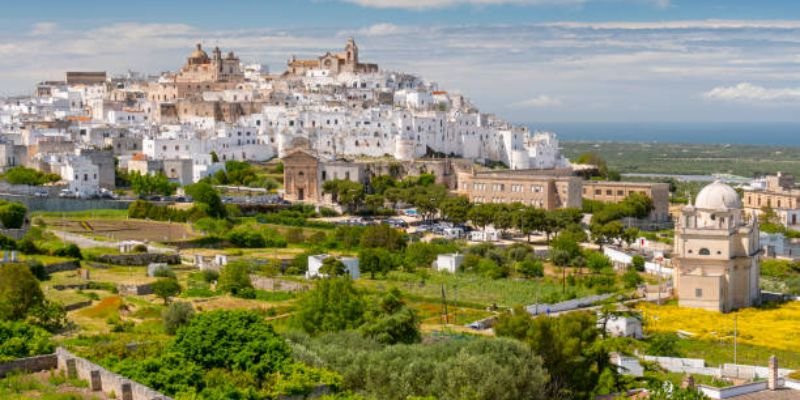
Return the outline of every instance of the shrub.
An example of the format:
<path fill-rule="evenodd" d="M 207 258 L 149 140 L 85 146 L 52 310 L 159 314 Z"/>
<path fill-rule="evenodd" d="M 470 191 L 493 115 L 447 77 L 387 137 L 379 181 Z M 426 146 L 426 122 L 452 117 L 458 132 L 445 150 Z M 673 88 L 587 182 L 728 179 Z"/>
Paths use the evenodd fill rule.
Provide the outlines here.
<path fill-rule="evenodd" d="M 231 262 L 223 267 L 219 276 L 218 286 L 218 290 L 236 295 L 241 291 L 245 289 L 253 289 L 249 274 L 249 267 L 246 263 L 240 262 Z"/>
<path fill-rule="evenodd" d="M 634 255 L 632 258 L 632 265 L 636 271 L 642 272 L 645 271 L 645 258 L 640 255 Z"/>
<path fill-rule="evenodd" d="M 22 227 L 24 223 L 27 210 L 21 203 L 8 201 L 4 200 L 0 200 L 0 221 L 5 228 L 10 229 L 17 229 Z"/>
<path fill-rule="evenodd" d="M 248 248 L 262 248 L 267 246 L 263 235 L 261 234 L 251 226 L 247 225 L 240 225 L 228 232 L 227 236 L 227 240 L 237 247 Z"/>
<path fill-rule="evenodd" d="M 63 247 L 61 247 L 55 250 L 53 255 L 61 257 L 73 258 L 79 260 L 83 259 L 80 248 L 76 245 L 71 243 Z"/>
<path fill-rule="evenodd" d="M 49 275 L 45 267 L 40 261 L 36 260 L 29 260 L 27 263 L 28 267 L 33 275 L 40 281 L 44 281 L 49 279 Z"/>
<path fill-rule="evenodd" d="M 211 283 L 219 280 L 220 273 L 214 270 L 207 269 L 202 271 L 202 276 L 203 280 L 207 283 Z"/>
<path fill-rule="evenodd" d="M 520 273 L 529 278 L 536 277 L 544 277 L 544 270 L 543 263 L 539 260 L 535 260 L 527 259 L 516 263 L 516 268 Z"/>
<path fill-rule="evenodd" d="M 46 331 L 38 327 L 23 322 L 13 321 L 0 321 L 0 362 L 9 361 L 17 358 L 28 357 L 37 355 L 50 353 L 54 350 L 54 346 L 50 339 L 50 334 Z"/>
<path fill-rule="evenodd" d="M 162 314 L 163 323 L 165 331 L 170 335 L 174 335 L 180 327 L 186 325 L 194 315 L 194 309 L 190 303 L 182 302 L 174 302 L 165 309 Z"/>

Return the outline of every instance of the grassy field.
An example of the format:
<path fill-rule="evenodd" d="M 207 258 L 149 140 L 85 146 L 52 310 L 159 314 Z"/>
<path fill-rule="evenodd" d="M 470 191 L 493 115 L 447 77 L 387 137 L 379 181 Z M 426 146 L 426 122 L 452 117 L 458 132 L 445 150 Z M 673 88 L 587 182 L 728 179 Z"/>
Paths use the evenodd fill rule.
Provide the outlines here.
<path fill-rule="evenodd" d="M 714 366 L 734 362 L 733 340 L 712 341 L 706 340 L 683 339 L 678 342 L 679 351 L 684 357 L 705 359 L 707 365 Z M 800 369 L 800 349 L 789 350 L 779 349 L 767 346 L 758 346 L 745 343 L 737 343 L 737 363 L 741 364 L 766 366 L 770 355 L 775 355 L 778 359 L 781 368 Z"/>
<path fill-rule="evenodd" d="M 742 344 L 795 352 L 800 351 L 800 302 L 791 302 L 772 308 L 750 308 L 725 314 L 696 309 L 680 308 L 676 305 L 657 306 L 649 303 L 642 303 L 638 306 L 644 313 L 647 332 L 672 332 L 683 331 L 691 334 L 693 339 L 711 343 L 733 343 L 734 318 L 737 319 L 738 343 Z"/>
<path fill-rule="evenodd" d="M 780 171 L 800 176 L 800 147 L 697 144 L 637 143 L 585 141 L 587 142 L 562 142 L 564 155 L 573 160 L 580 154 L 591 151 L 598 154 L 607 161 L 609 167 L 623 173 L 647 173 L 692 174 L 728 173 L 748 177 L 758 174 L 774 173 Z"/>
<path fill-rule="evenodd" d="M 67 379 L 63 373 L 49 371 L 23 375 L 13 374 L 0 380 L 0 398 L 7 400 L 25 400 L 30 399 L 53 400 L 104 400 L 108 398 L 103 394 L 89 391 L 87 381 L 75 379 Z"/>
<path fill-rule="evenodd" d="M 443 284 L 449 302 L 456 299 L 460 305 L 475 308 L 484 308 L 495 304 L 501 307 L 509 307 L 534 303 L 537 293 L 541 301 L 549 297 L 556 296 L 561 292 L 561 284 L 552 279 L 536 280 L 491 279 L 475 274 L 468 274 L 430 273 L 423 279 L 420 275 L 397 271 L 393 271 L 388 274 L 386 278 L 373 280 L 362 277 L 356 283 L 372 291 L 382 292 L 395 287 L 408 294 L 411 300 L 437 303 L 441 301 Z M 591 294 L 587 290 L 580 288 L 574 288 L 579 296 Z"/>
<path fill-rule="evenodd" d="M 97 210 L 74 211 L 71 212 L 39 211 L 34 212 L 30 215 L 34 218 L 39 217 L 49 219 L 62 219 L 81 220 L 102 218 L 105 219 L 127 219 L 127 210 L 103 209 L 95 209 Z"/>

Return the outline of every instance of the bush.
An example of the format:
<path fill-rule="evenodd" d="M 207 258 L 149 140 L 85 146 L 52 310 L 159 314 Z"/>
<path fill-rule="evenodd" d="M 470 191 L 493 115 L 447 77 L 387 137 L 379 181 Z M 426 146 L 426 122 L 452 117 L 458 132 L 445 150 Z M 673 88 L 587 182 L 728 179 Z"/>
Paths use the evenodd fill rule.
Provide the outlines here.
<path fill-rule="evenodd" d="M 13 184 L 39 186 L 47 183 L 60 181 L 61 177 L 59 175 L 50 173 L 44 173 L 34 169 L 21 166 L 16 166 L 11 168 L 4 174 L 2 176 L 8 183 Z"/>
<path fill-rule="evenodd" d="M 679 339 L 677 335 L 673 333 L 657 333 L 652 335 L 648 341 L 648 346 L 646 352 L 649 355 L 669 357 L 682 357 L 678 349 L 678 343 Z"/>
<path fill-rule="evenodd" d="M 44 265 L 40 261 L 36 260 L 31 260 L 27 262 L 28 267 L 33 275 L 40 281 L 44 281 L 49 279 L 49 275 Z"/>
<path fill-rule="evenodd" d="M 631 289 L 636 287 L 644 281 L 644 280 L 635 269 L 629 269 L 623 274 L 622 279 L 626 288 Z"/>
<path fill-rule="evenodd" d="M 63 247 L 61 247 L 55 250 L 53 255 L 61 257 L 73 258 L 79 260 L 83 259 L 83 257 L 80 249 L 77 245 L 70 243 Z"/>
<path fill-rule="evenodd" d="M 240 291 L 253 288 L 249 275 L 249 266 L 242 262 L 231 262 L 223 267 L 220 274 L 218 284 L 218 290 L 220 291 L 237 295 Z"/>
<path fill-rule="evenodd" d="M 258 377 L 277 371 L 290 359 L 291 349 L 264 319 L 261 315 L 252 311 L 212 311 L 199 314 L 190 320 L 188 324 L 178 330 L 175 340 L 170 347 L 188 360 L 206 369 L 223 368 L 230 370 L 246 371 Z"/>
<path fill-rule="evenodd" d="M 527 260 L 520 261 L 516 263 L 516 268 L 520 273 L 529 278 L 538 277 L 544 277 L 544 269 L 543 264 L 540 260 L 536 260 L 526 259 Z"/>
<path fill-rule="evenodd" d="M 190 303 L 182 302 L 174 302 L 165 309 L 162 314 L 163 323 L 165 331 L 170 335 L 174 335 L 180 327 L 186 325 L 194 315 L 194 309 Z"/>
<path fill-rule="evenodd" d="M 33 240 L 27 237 L 23 237 L 21 240 L 17 241 L 16 246 L 17 250 L 18 250 L 24 254 L 32 255 L 41 253 Z"/>
<path fill-rule="evenodd" d="M 51 353 L 54 351 L 54 345 L 50 340 L 50 334 L 46 331 L 38 327 L 23 322 L 9 321 L 0 321 L 0 362 L 8 361 L 19 358 Z"/>
<path fill-rule="evenodd" d="M 18 229 L 22 227 L 25 221 L 25 216 L 28 210 L 21 203 L 8 201 L 4 200 L 0 200 L 0 221 L 5 229 Z"/>
<path fill-rule="evenodd" d="M 640 255 L 634 255 L 632 258 L 632 265 L 636 271 L 642 272 L 645 271 L 645 258 Z"/>
<path fill-rule="evenodd" d="M 207 269 L 202 271 L 202 276 L 203 280 L 207 283 L 212 283 L 219 280 L 220 273 L 214 270 Z"/>
<path fill-rule="evenodd" d="M 267 246 L 263 235 L 256 230 L 255 230 L 253 226 L 245 225 L 240 225 L 229 231 L 226 238 L 235 246 L 245 248 L 262 248 Z"/>

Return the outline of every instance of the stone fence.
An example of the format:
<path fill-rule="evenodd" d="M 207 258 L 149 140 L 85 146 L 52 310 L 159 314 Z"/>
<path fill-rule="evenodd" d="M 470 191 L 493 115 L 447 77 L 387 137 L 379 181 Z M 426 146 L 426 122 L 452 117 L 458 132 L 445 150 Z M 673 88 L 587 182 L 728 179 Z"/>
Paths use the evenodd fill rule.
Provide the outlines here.
<path fill-rule="evenodd" d="M 107 254 L 96 257 L 95 261 L 109 264 L 129 266 L 140 265 L 147 265 L 153 263 L 162 263 L 175 265 L 181 263 L 181 257 L 177 254 L 153 253 L 136 253 L 134 254 Z"/>
<path fill-rule="evenodd" d="M 117 399 L 127 400 L 170 400 L 172 399 L 162 394 L 139 383 L 130 380 L 106 369 L 85 359 L 76 356 L 63 348 L 56 348 L 57 368 L 61 370 L 65 370 L 69 378 L 77 378 L 89 382 L 89 388 L 93 391 L 101 391 L 109 395 L 113 392 Z"/>
<path fill-rule="evenodd" d="M 65 271 L 76 270 L 80 268 L 80 261 L 76 260 L 71 260 L 63 262 L 50 264 L 44 266 L 45 271 L 50 274 L 57 272 Z"/>
<path fill-rule="evenodd" d="M 268 291 L 281 291 L 296 292 L 309 290 L 309 285 L 304 283 L 288 280 L 264 277 L 257 275 L 250 275 L 250 279 L 253 286 L 256 289 Z"/>
<path fill-rule="evenodd" d="M 644 355 L 642 359 L 646 361 L 654 362 L 658 364 L 669 372 L 686 373 L 728 378 L 743 379 L 765 379 L 769 374 L 769 367 L 725 363 L 717 367 L 709 367 L 705 365 L 705 360 L 701 359 L 670 357 L 661 357 Z M 778 377 L 785 377 L 794 370 L 778 368 Z"/>
<path fill-rule="evenodd" d="M 153 293 L 153 287 L 152 283 L 128 284 L 124 284 L 120 283 L 117 287 L 118 294 L 122 296 L 129 296 L 148 295 Z"/>
<path fill-rule="evenodd" d="M 57 368 L 57 359 L 55 354 L 50 354 L 44 355 L 18 359 L 6 362 L 0 363 L 0 378 L 3 378 L 10 373 L 17 371 L 28 373 L 32 373 L 47 370 L 51 370 Z"/>

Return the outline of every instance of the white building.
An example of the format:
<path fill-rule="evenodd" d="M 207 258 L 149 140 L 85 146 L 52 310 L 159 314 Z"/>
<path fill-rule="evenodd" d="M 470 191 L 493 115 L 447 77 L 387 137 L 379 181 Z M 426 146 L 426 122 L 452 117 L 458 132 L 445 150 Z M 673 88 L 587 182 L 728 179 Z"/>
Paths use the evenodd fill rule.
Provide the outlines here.
<path fill-rule="evenodd" d="M 324 260 L 333 256 L 326 254 L 322 254 L 318 255 L 313 255 L 308 257 L 308 268 L 306 272 L 306 278 L 309 279 L 317 277 L 325 277 L 326 275 L 320 272 L 320 270 L 323 264 Z M 353 279 L 357 279 L 360 277 L 359 262 L 358 258 L 354 257 L 338 257 L 339 261 L 345 266 L 346 273 Z"/>
<path fill-rule="evenodd" d="M 436 271 L 444 271 L 452 273 L 456 273 L 463 262 L 464 257 L 463 254 L 454 253 L 452 254 L 442 254 L 438 255 L 434 265 Z"/>
<path fill-rule="evenodd" d="M 619 315 L 621 316 L 609 316 L 608 320 L 605 324 L 605 330 L 608 335 L 615 337 L 628 337 L 636 339 L 641 339 L 643 336 L 642 321 L 638 318 L 631 316 Z M 604 321 L 602 316 L 598 315 L 597 327 L 602 330 Z"/>
<path fill-rule="evenodd" d="M 94 164 L 86 157 L 72 155 L 64 158 L 60 170 L 60 175 L 68 184 L 68 189 L 74 196 L 82 198 L 91 197 L 96 195 L 100 192 L 99 179 L 99 171 L 98 166 Z"/>

